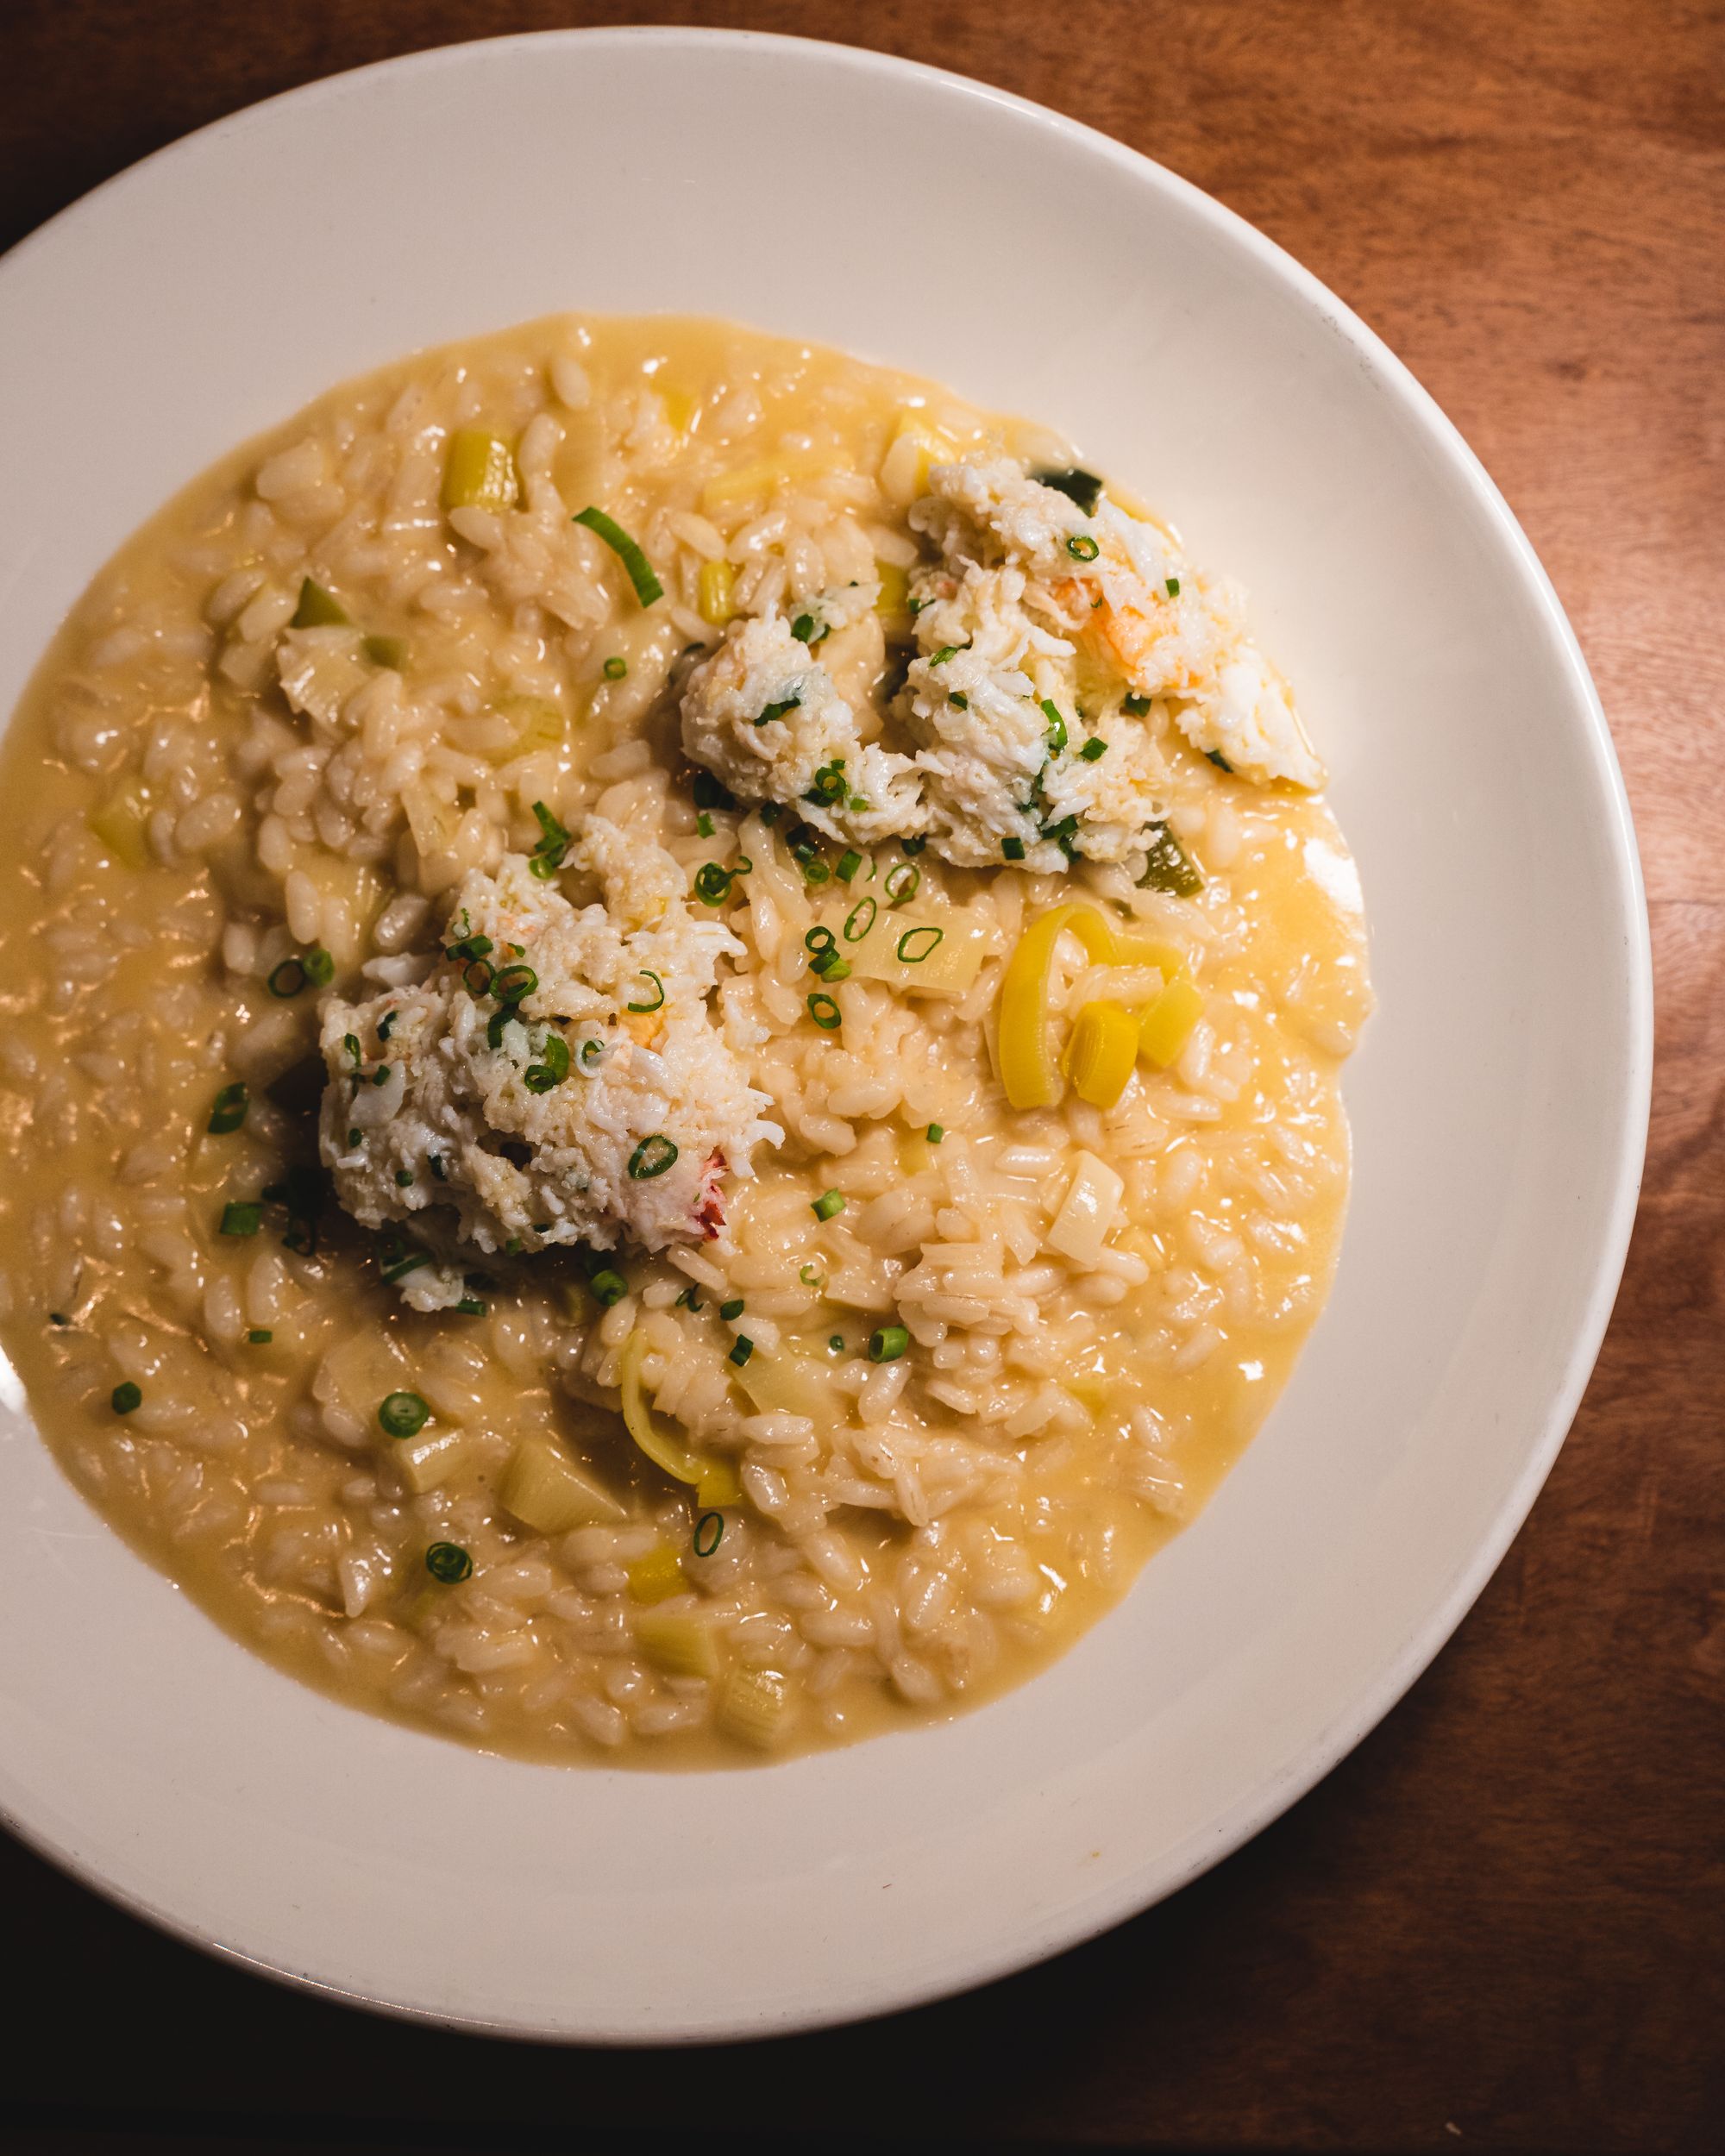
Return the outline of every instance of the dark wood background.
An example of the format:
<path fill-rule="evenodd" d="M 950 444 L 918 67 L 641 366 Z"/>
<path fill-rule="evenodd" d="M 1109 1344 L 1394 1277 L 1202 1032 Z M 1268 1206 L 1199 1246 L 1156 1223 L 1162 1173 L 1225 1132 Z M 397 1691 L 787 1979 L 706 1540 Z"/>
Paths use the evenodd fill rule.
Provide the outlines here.
<path fill-rule="evenodd" d="M 1718 2151 L 1725 2147 L 1725 9 L 1655 0 L 885 0 L 811 3 L 690 6 L 656 17 L 844 38 L 944 65 L 1047 103 L 1142 148 L 1242 211 L 1333 285 L 1408 360 L 1483 455 L 1550 569 L 1595 671 L 1628 775 L 1646 867 L 1659 985 L 1659 1069 L 1645 1200 L 1614 1325 L 1575 1428 L 1528 1526 L 1454 1642 L 1389 1720 L 1293 1814 L 1177 1899 L 1051 1965 L 970 1996 L 869 2027 L 736 2051 L 638 2055 L 518 2047 L 388 2023 L 275 1988 L 169 1943 L 0 1841 L 0 1899 L 17 1990 L 0 2036 L 0 2112 L 16 2148 L 624 2147 L 739 2134 L 738 2145 Z M 520 0 L 0 0 L 0 246 L 144 153 L 240 105 L 323 74 L 412 48 L 523 28 L 637 18 L 635 9 Z"/>

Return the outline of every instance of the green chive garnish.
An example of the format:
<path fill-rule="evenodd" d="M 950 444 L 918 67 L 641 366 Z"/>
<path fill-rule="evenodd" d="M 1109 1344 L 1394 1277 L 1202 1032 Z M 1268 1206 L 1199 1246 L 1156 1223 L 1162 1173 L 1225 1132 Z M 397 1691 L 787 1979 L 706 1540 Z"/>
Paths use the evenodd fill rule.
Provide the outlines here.
<path fill-rule="evenodd" d="M 238 1238 L 248 1238 L 259 1232 L 262 1223 L 263 1206 L 248 1200 L 227 1203 L 221 1216 L 219 1232 L 222 1235 Z"/>
<path fill-rule="evenodd" d="M 602 1306 L 608 1308 L 624 1298 L 629 1291 L 626 1278 L 611 1268 L 604 1268 L 593 1274 L 588 1283 L 591 1291 Z"/>
<path fill-rule="evenodd" d="M 831 1219 L 845 1209 L 846 1201 L 840 1192 L 832 1188 L 812 1202 L 812 1208 L 817 1218 L 824 1222 Z"/>
<path fill-rule="evenodd" d="M 642 975 L 652 982 L 656 993 L 655 1000 L 648 1002 L 630 1002 L 625 1006 L 629 1012 L 640 1014 L 649 1013 L 661 1008 L 666 1000 L 662 982 L 657 974 L 649 969 L 642 969 Z"/>
<path fill-rule="evenodd" d="M 724 1524 L 722 1514 L 716 1511 L 709 1511 L 700 1515 L 696 1524 L 693 1538 L 693 1546 L 695 1555 L 710 1557 L 716 1551 L 723 1536 Z"/>
<path fill-rule="evenodd" d="M 705 903 L 715 906 L 724 904 L 730 893 L 733 880 L 732 873 L 716 862 L 709 862 L 702 864 L 694 879 L 694 891 Z"/>
<path fill-rule="evenodd" d="M 698 835 L 706 839 L 709 839 L 713 836 L 714 827 L 712 816 L 704 811 L 697 815 L 696 826 Z"/>
<path fill-rule="evenodd" d="M 1130 715 L 1136 717 L 1145 717 L 1151 710 L 1151 699 L 1146 696 L 1132 693 L 1126 696 L 1123 701 L 1123 710 Z"/>
<path fill-rule="evenodd" d="M 1106 753 L 1107 743 L 1099 736 L 1091 736 L 1085 741 L 1078 753 L 1082 760 L 1091 762 L 1097 761 Z"/>
<path fill-rule="evenodd" d="M 945 1134 L 944 1126 L 938 1122 L 932 1122 L 926 1126 L 925 1137 L 929 1143 L 937 1144 L 942 1142 Z"/>
<path fill-rule="evenodd" d="M 434 1578 L 444 1584 L 460 1584 L 472 1576 L 474 1569 L 473 1558 L 466 1549 L 451 1542 L 441 1541 L 428 1547 L 425 1557 L 425 1567 Z"/>
<path fill-rule="evenodd" d="M 1070 537 L 1067 542 L 1068 552 L 1080 561 L 1089 562 L 1096 560 L 1100 552 L 1098 542 L 1093 536 L 1080 534 Z"/>
<path fill-rule="evenodd" d="M 128 1381 L 116 1387 L 110 1395 L 110 1402 L 113 1411 L 118 1414 L 127 1414 L 134 1411 L 141 1404 L 142 1395 L 141 1388 L 136 1383 Z"/>
<path fill-rule="evenodd" d="M 836 865 L 835 873 L 839 881 L 848 883 L 855 875 L 862 864 L 862 856 L 856 849 L 847 849 Z"/>
<path fill-rule="evenodd" d="M 645 609 L 663 596 L 663 588 L 639 545 L 605 512 L 591 505 L 574 517 L 574 521 L 593 530 L 618 557 L 629 576 L 639 604 Z"/>
<path fill-rule="evenodd" d="M 430 1405 L 418 1394 L 404 1390 L 392 1393 L 382 1401 L 377 1411 L 379 1423 L 387 1436 L 397 1440 L 411 1438 L 421 1430 L 430 1416 Z"/>
<path fill-rule="evenodd" d="M 1168 595 L 1171 597 L 1178 597 L 1181 590 L 1180 580 L 1176 577 L 1170 577 L 1165 580 Z"/>
<path fill-rule="evenodd" d="M 273 1340 L 273 1331 L 266 1328 L 254 1328 L 248 1331 L 247 1337 L 248 1344 L 257 1345 L 270 1344 Z"/>
<path fill-rule="evenodd" d="M 920 871 L 913 863 L 900 862 L 888 871 L 883 883 L 883 888 L 889 906 L 895 908 L 907 902 L 919 888 Z"/>
<path fill-rule="evenodd" d="M 625 678 L 628 671 L 627 661 L 620 656 L 614 655 L 606 658 L 604 662 L 602 671 L 605 680 L 617 680 Z"/>
<path fill-rule="evenodd" d="M 872 896 L 865 896 L 848 915 L 844 924 L 844 940 L 854 943 L 861 940 L 868 934 L 874 924 L 878 912 L 877 904 Z"/>
<path fill-rule="evenodd" d="M 871 1334 L 867 1347 L 868 1359 L 876 1363 L 893 1361 L 903 1356 L 908 1347 L 910 1335 L 903 1326 L 893 1326 L 878 1329 Z"/>
<path fill-rule="evenodd" d="M 234 1081 L 222 1088 L 216 1096 L 207 1128 L 211 1134 L 228 1134 L 240 1128 L 245 1122 L 249 1105 L 248 1088 L 244 1081 Z"/>
<path fill-rule="evenodd" d="M 741 1315 L 745 1308 L 744 1298 L 734 1298 L 720 1304 L 718 1313 L 722 1320 L 729 1321 Z"/>
<path fill-rule="evenodd" d="M 1002 856 L 1008 862 L 1022 862 L 1026 856 L 1025 843 L 1021 837 L 1009 837 L 1002 840 Z"/>
<path fill-rule="evenodd" d="M 765 706 L 754 723 L 757 727 L 776 720 L 782 720 L 787 713 L 801 705 L 801 697 L 799 692 L 782 700 L 771 703 Z"/>
<path fill-rule="evenodd" d="M 841 1024 L 842 1013 L 835 1000 L 828 994 L 817 993 L 806 998 L 806 1006 L 812 1020 L 823 1031 L 836 1031 Z"/>
<path fill-rule="evenodd" d="M 628 1163 L 628 1173 L 634 1180 L 651 1180 L 665 1173 L 679 1158 L 679 1147 L 662 1133 L 654 1133 L 640 1142 Z"/>
<path fill-rule="evenodd" d="M 944 939 L 944 930 L 930 924 L 906 930 L 900 937 L 896 946 L 896 955 L 903 963 L 922 963 Z"/>
<path fill-rule="evenodd" d="M 740 1368 L 747 1364 L 754 1351 L 754 1343 L 748 1336 L 738 1335 L 736 1338 L 727 1359 L 734 1365 Z"/>
<path fill-rule="evenodd" d="M 1094 513 L 1102 490 L 1103 481 L 1095 474 L 1076 467 L 1062 470 L 1041 468 L 1030 474 L 1038 483 L 1066 495 L 1087 516 Z"/>

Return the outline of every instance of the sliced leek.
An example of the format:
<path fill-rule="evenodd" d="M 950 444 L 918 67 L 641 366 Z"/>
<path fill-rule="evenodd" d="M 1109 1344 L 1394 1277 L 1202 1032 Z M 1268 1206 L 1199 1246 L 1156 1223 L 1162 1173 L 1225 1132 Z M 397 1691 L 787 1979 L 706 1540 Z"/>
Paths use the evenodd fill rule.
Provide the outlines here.
<path fill-rule="evenodd" d="M 697 576 L 697 608 L 703 620 L 712 626 L 722 627 L 732 618 L 736 611 L 733 599 L 736 570 L 727 560 L 703 561 Z"/>
<path fill-rule="evenodd" d="M 1087 1002 L 1075 1022 L 1066 1056 L 1072 1084 L 1081 1099 L 1099 1107 L 1110 1108 L 1118 1102 L 1132 1076 L 1139 1050 L 1140 1023 L 1120 1004 L 1107 1000 Z"/>
<path fill-rule="evenodd" d="M 775 1670 L 733 1668 L 719 1687 L 716 1705 L 718 1723 L 730 1734 L 764 1749 L 773 1747 L 785 1734 L 790 1717 L 791 1702 L 786 1677 Z"/>
<path fill-rule="evenodd" d="M 1170 945 L 1118 931 L 1092 906 L 1069 902 L 1039 916 L 1022 935 L 1005 972 L 999 1009 L 999 1044 L 1001 1079 L 1012 1106 L 1020 1109 L 1055 1106 L 1063 1096 L 1065 1081 L 1052 1042 L 1049 1001 L 1054 965 L 1061 934 L 1070 932 L 1080 941 L 1094 964 L 1156 968 L 1168 983 L 1184 977 L 1183 961 Z"/>
<path fill-rule="evenodd" d="M 452 435 L 448 452 L 440 500 L 444 510 L 474 506 L 493 512 L 514 508 L 519 495 L 518 476 L 510 446 L 502 437 L 482 429 L 462 429 Z"/>
<path fill-rule="evenodd" d="M 667 1677 L 712 1678 L 718 1676 L 722 1662 L 713 1620 L 700 1613 L 661 1611 L 649 1608 L 636 1617 L 634 1629 L 637 1640 L 650 1661 Z"/>
<path fill-rule="evenodd" d="M 535 1433 L 520 1440 L 505 1470 L 499 1489 L 500 1502 L 517 1519 L 541 1533 L 557 1534 L 580 1525 L 623 1519 L 624 1507 L 574 1464 L 553 1438 Z"/>
<path fill-rule="evenodd" d="M 1181 976 L 1170 980 L 1156 1002 L 1147 1010 L 1141 1023 L 1139 1053 L 1157 1068 L 1165 1069 L 1173 1063 L 1183 1050 L 1203 1011 L 1203 998 L 1190 979 Z"/>
<path fill-rule="evenodd" d="M 668 1545 L 661 1545 L 626 1567 L 629 1594 L 633 1600 L 648 1604 L 656 1603 L 683 1592 L 687 1586 L 680 1557 Z"/>
<path fill-rule="evenodd" d="M 674 1479 L 694 1487 L 702 1507 L 719 1507 L 737 1503 L 742 1495 L 735 1468 L 730 1462 L 692 1452 L 659 1423 L 647 1398 L 641 1372 L 646 1350 L 643 1337 L 637 1329 L 624 1344 L 620 1362 L 619 1383 L 624 1419 L 631 1438 L 646 1457 Z"/>

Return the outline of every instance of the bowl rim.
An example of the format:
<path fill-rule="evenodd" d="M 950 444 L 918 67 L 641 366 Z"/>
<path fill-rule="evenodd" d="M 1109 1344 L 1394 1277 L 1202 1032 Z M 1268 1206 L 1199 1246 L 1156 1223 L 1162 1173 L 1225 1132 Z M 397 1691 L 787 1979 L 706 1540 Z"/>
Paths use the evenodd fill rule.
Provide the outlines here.
<path fill-rule="evenodd" d="M 1152 1883 L 1131 1871 L 1112 1890 L 1017 1934 L 1010 1944 L 971 1955 L 963 1972 L 881 1986 L 860 2005 L 813 2002 L 767 2021 L 725 2021 L 723 2012 L 693 2024 L 572 2037 L 564 2028 L 416 2006 L 275 1963 L 218 1936 L 120 1882 L 0 1799 L 0 1824 L 27 1847 L 129 1914 L 218 1959 L 313 1994 L 423 2025 L 529 2041 L 635 2048 L 764 2039 L 876 2019 L 989 1984 L 1081 1945 L 1176 1893 L 1242 1846 L 1308 1794 L 1392 1710 L 1446 1644 L 1499 1565 L 1551 1471 L 1589 1382 L 1613 1310 L 1636 1215 L 1651 1108 L 1653 1005 L 1650 927 L 1631 809 L 1603 705 L 1578 641 L 1548 575 L 1507 501 L 1455 424 L 1396 354 L 1314 274 L 1239 213 L 1145 153 L 1054 109 L 950 69 L 831 40 L 783 33 L 665 24 L 566 27 L 461 40 L 347 68 L 264 97 L 167 142 L 96 185 L 0 254 L 0 304 L 17 265 L 61 242 L 147 169 L 197 157 L 265 123 L 282 106 L 307 107 L 344 97 L 367 78 L 461 69 L 475 53 L 568 46 L 808 53 L 886 83 L 928 82 L 1013 114 L 1178 200 L 1214 234 L 1315 310 L 1417 427 L 1495 530 L 1552 639 L 1552 661 L 1578 711 L 1615 868 L 1615 908 L 1626 931 L 1623 1056 L 1610 1194 L 1585 1299 L 1555 1388 L 1518 1477 L 1446 1590 L 1344 1714 L 1311 1741 L 1298 1764 L 1218 1815 L 1180 1863 Z"/>

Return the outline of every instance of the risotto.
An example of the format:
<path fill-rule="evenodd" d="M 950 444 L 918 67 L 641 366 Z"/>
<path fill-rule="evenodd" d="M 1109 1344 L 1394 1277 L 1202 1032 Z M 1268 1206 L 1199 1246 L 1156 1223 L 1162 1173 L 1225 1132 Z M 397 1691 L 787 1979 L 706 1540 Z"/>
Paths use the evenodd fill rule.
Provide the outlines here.
<path fill-rule="evenodd" d="M 341 1699 L 505 1751 L 652 1765 L 749 1760 L 944 1714 L 1022 1680 L 1096 1618 L 1210 1491 L 1263 1419 L 1328 1289 L 1348 1181 L 1339 1070 L 1370 1007 L 1359 891 L 1290 688 L 1252 637 L 1242 594 L 1188 559 L 1174 530 L 1049 434 L 874 366 L 712 323 L 561 318 L 430 354 L 338 391 L 192 485 L 97 578 L 47 658 L 4 747 L 0 1336 L 65 1470 L 106 1518 L 242 1641 Z"/>

